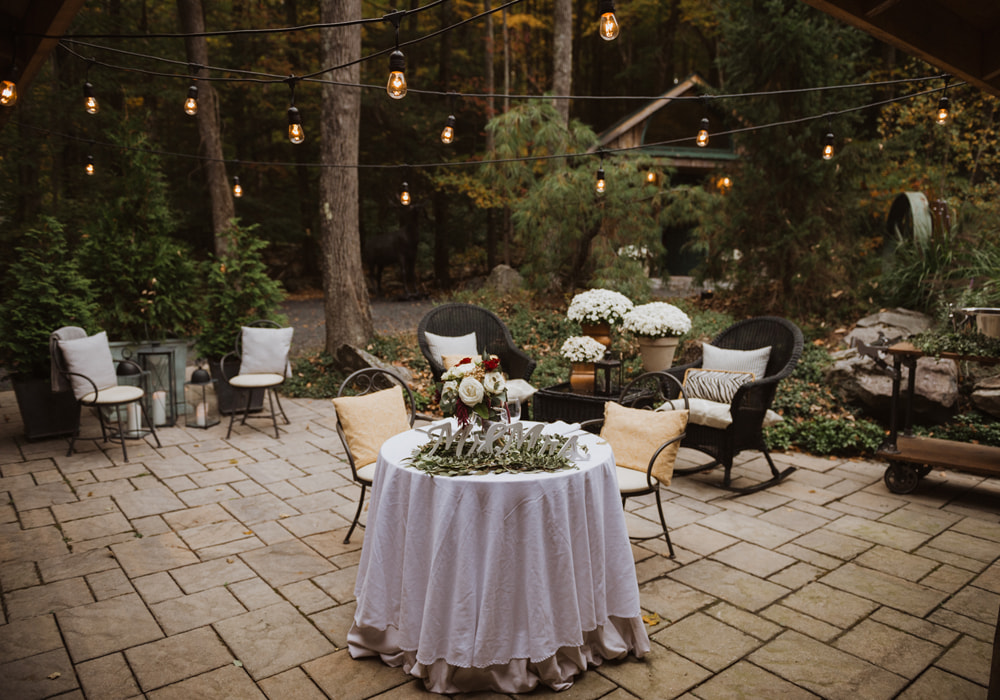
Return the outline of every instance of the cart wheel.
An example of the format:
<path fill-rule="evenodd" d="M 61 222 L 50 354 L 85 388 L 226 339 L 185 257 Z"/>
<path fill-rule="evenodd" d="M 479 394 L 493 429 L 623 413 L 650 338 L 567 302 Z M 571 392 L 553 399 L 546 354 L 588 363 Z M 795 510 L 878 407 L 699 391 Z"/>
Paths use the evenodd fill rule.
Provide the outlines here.
<path fill-rule="evenodd" d="M 886 469 L 884 476 L 884 481 L 889 490 L 893 493 L 900 494 L 906 494 L 912 492 L 916 487 L 920 478 L 917 469 L 908 464 L 897 462 L 891 462 Z"/>
<path fill-rule="evenodd" d="M 924 465 L 917 470 L 919 478 L 922 478 L 928 475 L 932 471 L 932 467 L 928 465 Z"/>

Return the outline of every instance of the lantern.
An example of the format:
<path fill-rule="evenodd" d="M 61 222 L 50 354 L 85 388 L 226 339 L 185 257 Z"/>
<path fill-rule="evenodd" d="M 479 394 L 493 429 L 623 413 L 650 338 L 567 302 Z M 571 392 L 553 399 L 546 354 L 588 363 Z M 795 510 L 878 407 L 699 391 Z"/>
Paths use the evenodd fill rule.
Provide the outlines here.
<path fill-rule="evenodd" d="M 217 425 L 220 421 L 217 395 L 215 389 L 215 381 L 206 369 L 200 365 L 192 372 L 190 381 L 185 384 L 185 394 L 186 406 L 185 421 L 186 427 L 204 429 Z"/>
<path fill-rule="evenodd" d="M 594 394 L 608 396 L 616 395 L 621 391 L 622 377 L 622 363 L 618 354 L 608 350 L 602 359 L 595 361 L 594 366 Z"/>

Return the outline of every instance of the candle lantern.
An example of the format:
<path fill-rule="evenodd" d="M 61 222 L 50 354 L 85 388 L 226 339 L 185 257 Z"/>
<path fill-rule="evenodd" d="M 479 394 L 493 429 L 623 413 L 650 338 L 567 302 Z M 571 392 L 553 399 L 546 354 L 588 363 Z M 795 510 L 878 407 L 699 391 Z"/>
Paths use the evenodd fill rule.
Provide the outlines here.
<path fill-rule="evenodd" d="M 220 423 L 217 395 L 215 389 L 215 380 L 211 377 L 210 373 L 200 365 L 192 372 L 190 381 L 185 384 L 186 411 L 185 418 L 185 423 L 188 428 L 205 429 Z"/>
<path fill-rule="evenodd" d="M 616 395 L 621 391 L 622 375 L 622 363 L 618 354 L 610 350 L 605 352 L 604 358 L 594 362 L 595 386 L 595 394 L 606 396 Z"/>
<path fill-rule="evenodd" d="M 143 425 L 143 418 L 141 409 L 137 400 L 124 405 L 103 407 L 105 424 L 112 425 L 119 424 L 123 426 L 124 437 L 130 439 L 139 439 L 149 432 L 148 427 Z M 123 353 L 125 360 L 117 364 L 116 373 L 119 385 L 136 386 L 142 388 L 146 387 L 148 373 L 143 371 L 140 366 Z"/>
<path fill-rule="evenodd" d="M 155 344 L 151 346 L 140 348 L 138 352 L 139 365 L 148 373 L 145 398 L 147 415 L 155 427 L 174 425 L 177 417 L 174 366 L 174 348 Z"/>

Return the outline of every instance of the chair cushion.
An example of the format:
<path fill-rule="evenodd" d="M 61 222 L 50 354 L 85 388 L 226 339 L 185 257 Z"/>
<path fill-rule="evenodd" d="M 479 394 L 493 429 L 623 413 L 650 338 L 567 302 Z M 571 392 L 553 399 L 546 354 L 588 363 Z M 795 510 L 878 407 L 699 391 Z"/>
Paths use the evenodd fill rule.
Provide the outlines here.
<path fill-rule="evenodd" d="M 242 373 L 230 379 L 229 384 L 238 388 L 248 389 L 274 387 L 283 383 L 285 378 L 283 374 L 269 373 L 260 373 L 242 374 Z"/>
<path fill-rule="evenodd" d="M 438 358 L 443 365 L 445 357 L 458 356 L 454 363 L 465 357 L 475 357 L 478 353 L 477 337 L 475 331 L 462 336 L 444 336 L 426 332 L 424 333 L 432 358 Z"/>
<path fill-rule="evenodd" d="M 242 338 L 240 374 L 277 374 L 288 377 L 288 358 L 294 328 L 257 328 L 243 326 L 242 331 Z"/>
<path fill-rule="evenodd" d="M 767 346 L 753 350 L 739 350 L 719 348 L 703 342 L 703 356 L 702 369 L 735 371 L 742 372 L 751 372 L 755 379 L 765 377 L 772 346 Z"/>
<path fill-rule="evenodd" d="M 338 419 L 345 433 L 348 449 L 353 457 L 356 467 L 376 462 L 380 448 L 385 440 L 410 429 L 409 418 L 401 387 L 396 385 L 391 388 L 359 396 L 343 396 L 332 399 Z"/>
<path fill-rule="evenodd" d="M 144 393 L 143 389 L 137 386 L 125 385 L 118 385 L 106 388 L 100 390 L 95 394 L 92 390 L 79 399 L 85 404 L 112 405 L 127 403 L 138 400 L 143 397 Z"/>
<path fill-rule="evenodd" d="M 114 361 L 112 357 L 106 331 L 88 337 L 70 340 L 61 340 L 58 344 L 68 371 L 85 376 L 92 380 L 99 391 L 118 385 Z M 70 380 L 75 398 L 79 400 L 94 391 L 94 386 L 80 376 L 71 376 Z"/>
<path fill-rule="evenodd" d="M 755 376 L 752 372 L 691 368 L 685 371 L 683 382 L 685 395 L 691 398 L 699 398 L 729 404 L 739 387 L 754 380 Z"/>
<path fill-rule="evenodd" d="M 649 487 L 646 480 L 645 472 L 627 468 L 616 466 L 616 473 L 619 491 L 626 494 L 630 493 L 647 491 Z"/>
<path fill-rule="evenodd" d="M 729 403 L 721 403 L 699 398 L 691 398 L 689 402 L 690 415 L 689 422 L 698 425 L 723 430 L 732 424 L 732 420 Z M 766 427 L 777 424 L 783 420 L 781 415 L 768 408 L 765 415 L 762 425 Z M 672 411 L 681 409 L 684 401 L 676 400 L 666 402 L 656 409 L 660 411 Z"/>
<path fill-rule="evenodd" d="M 507 394 L 508 400 L 512 400 L 517 399 L 523 403 L 527 401 L 536 393 L 537 389 L 524 379 L 511 379 L 506 381 Z"/>
<path fill-rule="evenodd" d="M 375 473 L 377 462 L 372 462 L 356 469 L 357 476 L 359 480 L 367 482 L 370 484 L 374 481 Z"/>
<path fill-rule="evenodd" d="M 611 445 L 617 466 L 645 473 L 654 452 L 664 443 L 682 433 L 688 421 L 688 412 L 681 410 L 652 411 L 624 407 L 613 401 L 605 403 L 605 416 L 601 436 Z M 675 442 L 662 451 L 653 466 L 652 476 L 665 485 L 670 483 L 680 442 Z"/>

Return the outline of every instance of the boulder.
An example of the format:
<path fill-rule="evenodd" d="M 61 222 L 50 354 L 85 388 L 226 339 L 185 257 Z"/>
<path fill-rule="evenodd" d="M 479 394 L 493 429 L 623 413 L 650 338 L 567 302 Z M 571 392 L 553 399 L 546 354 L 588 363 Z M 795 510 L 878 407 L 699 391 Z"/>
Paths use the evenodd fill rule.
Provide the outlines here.
<path fill-rule="evenodd" d="M 976 381 L 971 397 L 973 404 L 980 410 L 996 418 L 1000 418 L 1000 374 Z"/>
<path fill-rule="evenodd" d="M 868 345 L 871 345 L 882 338 L 886 339 L 905 338 L 916 335 L 933 327 L 933 319 L 927 315 L 901 308 L 883 311 L 859 320 L 851 331 L 845 336 L 844 342 L 852 347 L 856 339 Z"/>
<path fill-rule="evenodd" d="M 483 286 L 487 289 L 495 292 L 501 295 L 519 291 L 523 285 L 523 279 L 519 272 L 506 264 L 501 264 L 494 267 L 487 278 Z"/>
<path fill-rule="evenodd" d="M 834 364 L 825 371 L 825 379 L 844 400 L 863 406 L 868 414 L 887 425 L 890 418 L 892 390 L 892 375 L 889 370 L 879 367 L 873 359 L 860 355 L 854 348 L 834 354 Z M 916 396 L 913 405 L 914 422 L 925 424 L 935 424 L 947 421 L 957 412 L 959 397 L 959 380 L 957 364 L 951 360 L 938 360 L 932 357 L 922 357 L 917 360 L 915 392 Z M 902 374 L 901 392 L 905 394 L 908 380 L 908 371 L 904 366 Z M 888 365 L 892 366 L 892 358 L 887 358 Z"/>
<path fill-rule="evenodd" d="M 391 364 L 380 359 L 363 349 L 345 344 L 338 348 L 336 358 L 338 363 L 344 371 L 351 372 L 370 367 L 386 370 L 396 374 L 405 384 L 410 385 L 414 379 L 410 370 L 405 367 Z"/>

